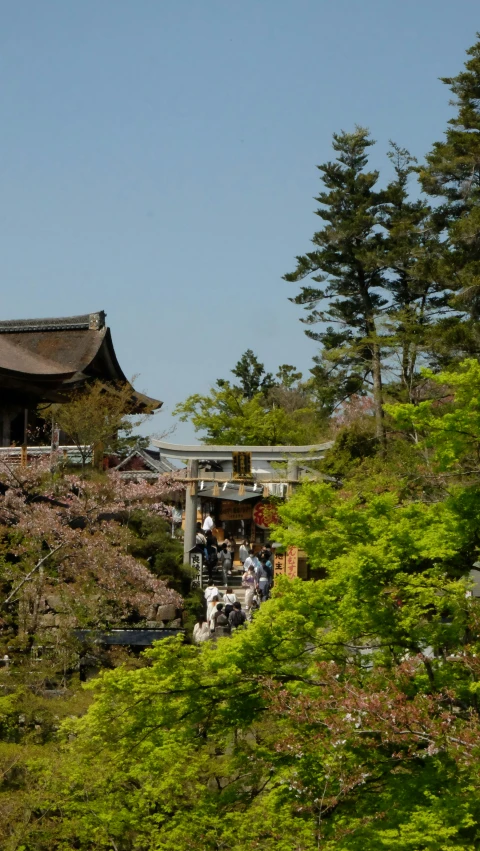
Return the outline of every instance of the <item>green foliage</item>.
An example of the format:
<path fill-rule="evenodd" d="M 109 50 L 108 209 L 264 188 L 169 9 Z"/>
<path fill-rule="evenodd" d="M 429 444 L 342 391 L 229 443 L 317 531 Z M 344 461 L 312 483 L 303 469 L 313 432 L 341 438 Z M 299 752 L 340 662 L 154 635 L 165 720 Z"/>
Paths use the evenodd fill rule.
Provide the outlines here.
<path fill-rule="evenodd" d="M 349 426 L 342 427 L 336 436 L 333 445 L 325 454 L 320 466 L 322 472 L 330 476 L 341 477 L 351 473 L 369 457 L 374 457 L 378 450 L 378 442 L 375 435 L 373 421 L 357 421 Z"/>
<path fill-rule="evenodd" d="M 324 572 L 320 582 L 277 579 L 273 598 L 262 606 L 247 629 L 198 649 L 177 639 L 161 642 L 145 654 L 148 665 L 134 670 L 116 668 L 92 683 L 94 699 L 84 717 L 63 724 L 64 746 L 55 774 L 33 790 L 43 819 L 27 824 L 22 838 L 26 851 L 71 848 L 87 851 L 116 847 L 126 851 L 196 851 L 277 849 L 303 851 L 361 851 L 364 847 L 394 849 L 475 849 L 480 838 L 480 786 L 478 775 L 480 664 L 480 605 L 468 593 L 468 574 L 480 544 L 480 486 L 438 485 L 414 492 L 412 481 L 424 478 L 423 460 L 403 478 L 393 473 L 396 451 L 389 457 L 367 459 L 348 470 L 341 490 L 320 482 L 305 482 L 279 510 L 282 522 L 275 535 L 284 546 L 297 546 L 306 552 L 312 569 Z M 479 366 L 468 361 L 459 372 L 438 377 L 451 393 L 448 406 L 420 408 L 426 450 L 432 429 L 447 436 L 451 470 L 471 453 L 471 446 L 450 437 L 458 429 L 477 439 Z M 390 411 L 393 418 L 413 417 L 419 407 L 400 405 Z M 435 450 L 443 457 L 443 437 Z"/>
<path fill-rule="evenodd" d="M 182 403 L 176 406 L 174 413 L 179 416 L 181 421 L 191 420 L 196 430 L 202 433 L 207 441 L 214 444 L 265 445 L 302 445 L 314 442 L 315 431 L 319 429 L 316 412 L 312 405 L 302 400 L 305 406 L 292 411 L 286 409 L 265 398 L 264 393 L 258 393 L 250 399 L 245 397 L 241 388 L 235 387 L 224 381 L 221 387 L 217 386 L 207 395 L 194 394 Z"/>
<path fill-rule="evenodd" d="M 38 411 L 42 417 L 55 422 L 77 448 L 81 456 L 83 469 L 88 461 L 92 460 L 95 447 L 101 447 L 103 451 L 125 451 L 125 440 L 131 434 L 132 430 L 142 422 L 144 417 L 131 418 L 136 404 L 132 399 L 132 388 L 128 383 L 117 386 L 108 385 L 100 381 L 94 381 L 80 390 L 73 391 L 66 402 L 43 407 Z M 123 437 L 118 438 L 119 432 L 123 432 Z M 150 412 L 146 410 L 145 415 Z"/>
<path fill-rule="evenodd" d="M 245 352 L 237 363 L 232 372 L 240 381 L 240 385 L 244 397 L 249 400 L 253 399 L 258 393 L 267 393 L 274 383 L 272 374 L 265 372 L 264 365 L 259 362 L 253 351 L 249 349 Z M 222 382 L 220 379 L 220 387 Z"/>
<path fill-rule="evenodd" d="M 463 472 L 466 466 L 471 468 L 468 473 L 477 474 L 480 455 L 480 363 L 470 358 L 460 364 L 457 370 L 442 372 L 436 375 L 425 369 L 424 377 L 442 388 L 444 397 L 441 401 L 427 400 L 416 405 L 407 404 L 396 406 L 386 406 L 394 421 L 402 428 L 413 434 L 419 449 L 431 450 L 431 457 L 439 471 L 456 470 L 459 474 Z"/>
<path fill-rule="evenodd" d="M 288 389 L 292 388 L 302 380 L 302 373 L 296 370 L 295 366 L 284 364 L 279 366 L 276 376 L 280 385 Z"/>
<path fill-rule="evenodd" d="M 189 567 L 183 564 L 183 547 L 180 541 L 172 537 L 170 524 L 163 518 L 155 515 L 147 510 L 138 509 L 129 514 L 127 524 L 129 531 L 134 534 L 129 541 L 128 550 L 135 558 L 143 560 L 154 574 L 180 592 L 188 593 L 191 576 Z"/>

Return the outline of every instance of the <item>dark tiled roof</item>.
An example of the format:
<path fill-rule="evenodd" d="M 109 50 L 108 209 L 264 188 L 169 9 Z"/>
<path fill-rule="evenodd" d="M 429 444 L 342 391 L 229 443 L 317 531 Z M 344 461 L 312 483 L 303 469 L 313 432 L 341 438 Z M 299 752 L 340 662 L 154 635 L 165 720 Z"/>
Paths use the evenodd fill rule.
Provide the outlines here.
<path fill-rule="evenodd" d="M 109 329 L 105 325 L 105 311 L 69 317 L 13 320 L 0 321 L 0 402 L 3 389 L 27 394 L 45 401 L 62 401 L 62 394 L 95 379 L 113 382 L 128 383 L 116 357 Z M 150 411 L 160 408 L 162 403 L 132 389 L 132 402 L 136 412 Z"/>
<path fill-rule="evenodd" d="M 73 375 L 86 369 L 92 362 L 99 351 L 105 338 L 105 327 L 100 331 L 56 328 L 52 329 L 12 331 L 5 335 L 0 334 L 0 367 L 11 371 L 41 375 L 56 374 Z"/>
<path fill-rule="evenodd" d="M 0 333 L 12 333 L 42 331 L 93 330 L 101 330 L 105 325 L 105 319 L 106 315 L 104 311 L 76 316 L 55 318 L 33 319 L 8 320 L 0 321 Z"/>

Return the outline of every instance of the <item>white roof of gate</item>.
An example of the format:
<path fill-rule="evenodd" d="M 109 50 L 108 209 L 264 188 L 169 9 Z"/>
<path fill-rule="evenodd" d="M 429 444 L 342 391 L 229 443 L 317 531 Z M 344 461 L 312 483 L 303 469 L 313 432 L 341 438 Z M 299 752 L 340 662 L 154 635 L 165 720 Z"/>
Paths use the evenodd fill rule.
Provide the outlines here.
<path fill-rule="evenodd" d="M 305 446 L 232 446 L 202 444 L 198 445 L 189 445 L 173 444 L 153 438 L 152 443 L 160 449 L 160 454 L 172 458 L 191 460 L 231 461 L 233 452 L 247 452 L 252 454 L 252 461 L 285 461 L 288 457 L 304 461 L 309 460 L 315 460 L 323 458 L 326 451 L 333 445 L 333 440 L 324 443 Z"/>

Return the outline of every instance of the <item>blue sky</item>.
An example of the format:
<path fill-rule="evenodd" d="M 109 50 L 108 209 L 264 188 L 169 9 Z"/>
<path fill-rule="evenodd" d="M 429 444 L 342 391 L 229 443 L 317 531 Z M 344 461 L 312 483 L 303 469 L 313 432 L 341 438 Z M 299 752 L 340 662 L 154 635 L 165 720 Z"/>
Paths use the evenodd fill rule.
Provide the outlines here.
<path fill-rule="evenodd" d="M 119 359 L 127 375 L 141 374 L 136 386 L 165 401 L 165 410 L 149 427 L 154 433 L 170 427 L 172 406 L 192 392 L 206 392 L 215 378 L 225 376 L 245 349 L 253 348 L 271 371 L 285 361 L 308 371 L 316 346 L 303 335 L 299 309 L 287 302 L 297 289 L 281 280 L 293 268 L 295 255 L 306 251 L 317 223 L 314 198 L 320 187 L 315 166 L 330 158 L 331 133 L 358 123 L 368 126 L 377 142 L 370 161 L 389 175 L 385 155 L 390 137 L 420 158 L 442 134 L 449 116 L 448 91 L 436 78 L 457 73 L 480 25 L 480 6 L 473 0 L 225 0 L 26 0 L 2 4 L 0 34 L 0 216 L 0 278 L 2 286 L 2 318 L 60 316 L 106 309 Z M 172 440 L 194 440 L 192 427 L 181 424 Z"/>

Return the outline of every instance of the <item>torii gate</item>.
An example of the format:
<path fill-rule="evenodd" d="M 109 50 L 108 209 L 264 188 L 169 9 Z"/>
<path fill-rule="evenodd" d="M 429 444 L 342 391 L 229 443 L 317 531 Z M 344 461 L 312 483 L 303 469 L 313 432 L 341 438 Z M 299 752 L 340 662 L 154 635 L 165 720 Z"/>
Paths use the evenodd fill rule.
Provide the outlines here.
<path fill-rule="evenodd" d="M 186 461 L 187 465 L 187 475 L 181 480 L 187 485 L 185 499 L 184 553 L 186 562 L 191 549 L 195 546 L 198 488 L 199 481 L 225 484 L 232 481 L 241 484 L 259 484 L 282 483 L 292 486 L 300 481 L 300 467 L 311 461 L 322 459 L 329 448 L 333 445 L 333 441 L 305 446 L 264 446 L 190 445 L 173 444 L 160 440 L 153 439 L 152 443 L 160 449 L 160 456 Z M 199 461 L 217 462 L 222 467 L 222 471 L 205 471 L 199 476 Z M 284 463 L 286 467 L 282 471 L 271 469 L 271 462 Z"/>

